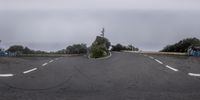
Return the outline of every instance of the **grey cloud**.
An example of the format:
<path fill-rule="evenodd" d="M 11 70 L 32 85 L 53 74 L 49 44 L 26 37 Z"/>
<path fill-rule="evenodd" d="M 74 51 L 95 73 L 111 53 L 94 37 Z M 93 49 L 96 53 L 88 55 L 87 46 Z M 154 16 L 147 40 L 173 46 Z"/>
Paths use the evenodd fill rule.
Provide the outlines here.
<path fill-rule="evenodd" d="M 87 43 L 89 46 L 95 38 L 95 36 L 100 34 L 101 27 L 106 27 L 106 36 L 110 39 L 113 44 L 119 43 L 128 44 L 133 44 L 138 47 L 144 50 L 158 50 L 162 49 L 165 45 L 173 43 L 183 38 L 190 37 L 196 37 L 200 38 L 199 34 L 200 30 L 200 24 L 198 18 L 200 18 L 200 14 L 196 12 L 174 11 L 152 11 L 130 10 L 126 10 L 124 11 L 121 10 L 117 11 L 59 11 L 12 11 L 0 12 L 0 35 L 2 39 L 5 46 L 6 47 L 13 44 L 22 44 L 30 47 L 34 49 L 51 50 L 55 50 L 65 48 L 67 45 L 75 43 Z"/>
<path fill-rule="evenodd" d="M 68 10 L 74 10 L 74 9 L 78 10 L 82 9 L 89 10 L 127 10 L 133 9 L 142 10 L 140 9 L 147 10 L 151 10 L 149 9 L 157 10 L 161 9 L 166 10 L 200 10 L 199 1 L 197 0 L 1 0 L 0 3 L 0 10 L 47 10 L 51 9 Z"/>

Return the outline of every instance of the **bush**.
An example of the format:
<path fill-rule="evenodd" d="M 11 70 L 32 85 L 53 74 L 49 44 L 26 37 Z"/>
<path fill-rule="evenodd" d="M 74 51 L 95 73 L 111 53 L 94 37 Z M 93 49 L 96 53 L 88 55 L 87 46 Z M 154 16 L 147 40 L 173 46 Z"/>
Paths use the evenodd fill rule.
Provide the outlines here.
<path fill-rule="evenodd" d="M 10 48 L 6 51 L 14 53 L 15 52 L 21 52 L 22 53 L 24 49 L 24 47 L 20 45 L 14 45 L 10 47 L 8 47 Z"/>
<path fill-rule="evenodd" d="M 92 54 L 91 52 L 91 57 L 93 58 L 97 58 L 106 56 L 105 53 L 106 52 L 102 49 L 97 47 L 93 47 L 91 50 Z"/>
<path fill-rule="evenodd" d="M 91 47 L 90 48 L 90 56 L 93 58 L 98 58 L 103 57 L 109 55 L 109 48 L 111 44 L 108 39 L 107 39 L 104 37 L 97 36 L 95 41 L 93 42 Z"/>
<path fill-rule="evenodd" d="M 24 47 L 20 45 L 12 45 L 14 46 L 10 46 L 9 49 L 5 50 L 8 52 L 12 53 L 16 53 L 17 55 L 26 54 L 44 54 L 48 52 L 42 51 L 36 51 L 32 50 L 27 47 Z"/>
<path fill-rule="evenodd" d="M 164 49 L 160 51 L 163 52 L 187 52 L 188 48 L 193 45 L 200 45 L 200 40 L 196 38 L 187 38 L 185 39 L 184 39 L 180 41 L 179 42 L 172 45 L 167 45 L 167 46 L 163 48 Z"/>
<path fill-rule="evenodd" d="M 59 50 L 55 52 L 50 52 L 50 54 L 66 54 L 66 49 L 61 49 L 63 50 Z"/>
<path fill-rule="evenodd" d="M 125 46 L 124 46 L 120 44 L 117 44 L 112 46 L 112 51 L 118 51 L 125 50 L 132 51 L 130 50 L 136 51 L 140 50 L 139 49 L 131 45 Z"/>
<path fill-rule="evenodd" d="M 75 45 L 69 46 L 66 48 L 66 53 L 69 54 L 86 54 L 87 52 L 87 48 L 86 44 L 73 44 Z"/>

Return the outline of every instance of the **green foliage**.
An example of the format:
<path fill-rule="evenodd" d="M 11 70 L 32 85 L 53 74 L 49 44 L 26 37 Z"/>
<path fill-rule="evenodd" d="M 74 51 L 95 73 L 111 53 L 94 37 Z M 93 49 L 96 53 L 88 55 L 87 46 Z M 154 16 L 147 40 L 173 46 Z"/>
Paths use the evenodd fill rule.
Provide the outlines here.
<path fill-rule="evenodd" d="M 91 47 L 90 50 L 90 54 L 92 58 L 98 58 L 103 57 L 109 55 L 109 48 L 111 44 L 107 38 L 103 37 L 97 36 L 95 41 L 93 42 Z"/>
<path fill-rule="evenodd" d="M 37 50 L 38 51 L 33 51 L 33 54 L 49 54 L 49 53 L 45 51 Z"/>
<path fill-rule="evenodd" d="M 93 46 L 91 49 L 91 57 L 93 58 L 97 58 L 105 56 L 105 52 L 103 48 L 101 48 L 98 46 Z"/>
<path fill-rule="evenodd" d="M 27 47 L 24 48 L 22 53 L 25 54 L 33 54 L 34 52 L 34 50 L 32 50 Z"/>
<path fill-rule="evenodd" d="M 94 41 L 92 45 L 95 45 L 104 47 L 106 47 L 104 48 L 108 50 L 111 44 L 107 38 L 103 37 L 97 36 L 95 41 Z"/>
<path fill-rule="evenodd" d="M 27 47 L 24 47 L 20 45 L 12 45 L 14 46 L 10 46 L 8 50 L 7 48 L 7 52 L 16 53 L 18 54 L 16 55 L 25 54 L 44 54 L 48 52 L 42 51 L 36 51 L 32 50 Z"/>
<path fill-rule="evenodd" d="M 59 50 L 55 52 L 50 52 L 50 54 L 66 54 L 66 49 L 61 49 L 63 50 Z"/>
<path fill-rule="evenodd" d="M 125 46 L 124 46 L 120 44 L 117 44 L 112 46 L 112 51 L 116 51 L 127 50 L 132 51 L 130 50 L 136 51 L 140 50 L 139 49 L 131 45 Z"/>
<path fill-rule="evenodd" d="M 24 47 L 20 45 L 13 45 L 15 46 L 11 46 L 7 51 L 12 52 L 21 52 L 22 53 L 24 49 Z"/>
<path fill-rule="evenodd" d="M 123 47 L 121 44 L 117 44 L 112 46 L 112 51 L 120 51 L 124 48 Z"/>
<path fill-rule="evenodd" d="M 187 38 L 185 39 L 184 39 L 180 41 L 179 42 L 172 45 L 166 45 L 168 46 L 164 47 L 163 51 L 162 49 L 161 52 L 187 52 L 188 48 L 193 45 L 200 45 L 200 40 L 196 38 Z"/>
<path fill-rule="evenodd" d="M 86 54 L 87 52 L 87 48 L 86 44 L 73 44 L 75 45 L 69 46 L 66 48 L 66 53 L 69 54 Z"/>

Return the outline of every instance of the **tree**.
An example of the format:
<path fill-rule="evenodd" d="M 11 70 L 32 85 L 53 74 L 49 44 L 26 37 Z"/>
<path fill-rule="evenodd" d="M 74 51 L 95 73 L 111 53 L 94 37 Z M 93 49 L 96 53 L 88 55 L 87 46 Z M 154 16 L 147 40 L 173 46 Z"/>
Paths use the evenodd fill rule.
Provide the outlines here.
<path fill-rule="evenodd" d="M 94 42 L 93 42 L 91 47 L 90 48 L 90 54 L 92 58 L 98 58 L 103 57 L 109 55 L 109 48 L 111 44 L 107 38 L 99 36 L 97 36 Z"/>
<path fill-rule="evenodd" d="M 33 54 L 35 52 L 27 47 L 26 47 L 24 48 L 22 53 L 25 54 Z"/>
<path fill-rule="evenodd" d="M 112 51 L 118 51 L 125 50 L 132 51 L 130 50 L 136 51 L 140 50 L 139 49 L 131 45 L 125 46 L 124 46 L 120 44 L 117 44 L 112 46 Z"/>
<path fill-rule="evenodd" d="M 22 54 L 45 54 L 48 52 L 42 51 L 38 50 L 40 51 L 35 51 L 28 48 L 29 47 L 24 47 L 20 45 L 12 45 L 14 46 L 10 46 L 8 50 L 7 48 L 7 52 L 16 53 L 19 55 Z"/>
<path fill-rule="evenodd" d="M 34 54 L 48 54 L 48 52 L 39 50 L 35 51 L 34 50 Z"/>
<path fill-rule="evenodd" d="M 161 52 L 187 52 L 188 48 L 193 45 L 200 45 L 200 40 L 196 38 L 188 38 L 181 40 L 178 42 L 174 44 L 170 45 L 168 45 L 161 50 Z"/>
<path fill-rule="evenodd" d="M 69 54 L 83 54 L 87 53 L 87 45 L 85 44 L 76 44 L 72 45 L 71 47 L 71 45 L 66 48 L 66 53 Z"/>
<path fill-rule="evenodd" d="M 112 46 L 112 51 L 120 51 L 124 48 L 123 47 L 121 44 L 117 44 Z"/>
<path fill-rule="evenodd" d="M 20 45 L 13 45 L 15 46 L 11 46 L 7 51 L 11 52 L 15 52 L 22 53 L 24 49 L 24 47 Z"/>
<path fill-rule="evenodd" d="M 60 54 L 66 54 L 66 49 L 61 49 L 63 50 L 59 50 L 55 52 L 50 52 L 52 55 L 53 53 Z"/>

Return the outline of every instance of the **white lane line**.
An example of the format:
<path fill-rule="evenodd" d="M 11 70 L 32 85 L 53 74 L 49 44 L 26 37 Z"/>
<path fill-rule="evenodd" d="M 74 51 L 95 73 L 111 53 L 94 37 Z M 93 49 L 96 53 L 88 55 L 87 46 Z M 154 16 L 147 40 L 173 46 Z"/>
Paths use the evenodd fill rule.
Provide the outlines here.
<path fill-rule="evenodd" d="M 193 76 L 200 77 L 200 74 L 192 73 L 188 73 L 188 75 Z"/>
<path fill-rule="evenodd" d="M 177 69 L 176 69 L 172 67 L 171 67 L 168 65 L 164 66 L 172 70 L 177 72 L 179 70 Z"/>
<path fill-rule="evenodd" d="M 29 73 L 33 71 L 37 70 L 37 68 L 35 68 L 22 72 L 25 74 Z"/>
<path fill-rule="evenodd" d="M 162 64 L 164 63 L 158 60 L 156 58 L 155 61 L 161 64 Z"/>
<path fill-rule="evenodd" d="M 59 60 L 59 58 L 54 59 L 57 60 Z"/>
<path fill-rule="evenodd" d="M 14 76 L 14 74 L 0 74 L 0 77 L 9 77 Z"/>
<path fill-rule="evenodd" d="M 41 65 L 44 66 L 45 66 L 49 63 L 45 63 L 43 64 Z"/>
<path fill-rule="evenodd" d="M 149 58 L 154 59 L 154 57 L 150 56 L 149 57 Z"/>
<path fill-rule="evenodd" d="M 49 63 L 51 63 L 55 60 L 50 60 Z"/>

